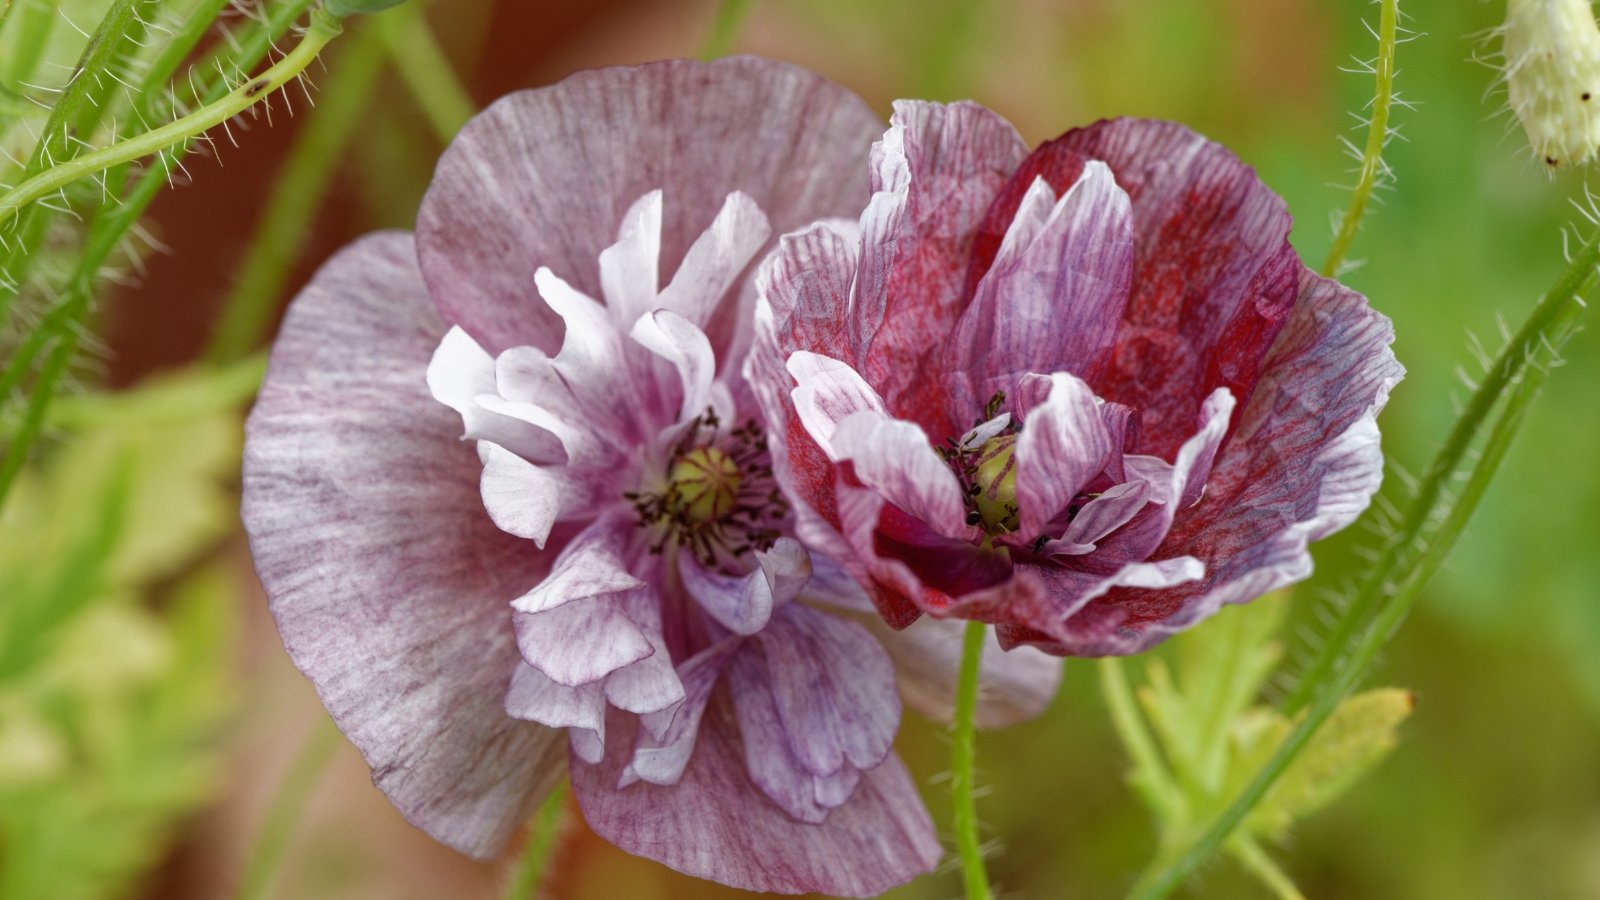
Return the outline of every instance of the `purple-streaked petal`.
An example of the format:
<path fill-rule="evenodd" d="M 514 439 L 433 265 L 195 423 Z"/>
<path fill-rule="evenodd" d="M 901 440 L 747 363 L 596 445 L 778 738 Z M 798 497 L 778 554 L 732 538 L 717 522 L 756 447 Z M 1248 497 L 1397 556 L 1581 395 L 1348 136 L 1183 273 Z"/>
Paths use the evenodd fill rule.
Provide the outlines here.
<path fill-rule="evenodd" d="M 942 855 L 935 830 L 915 786 L 898 759 L 893 756 L 863 776 L 847 802 L 832 811 L 821 826 L 799 822 L 765 799 L 749 779 L 731 703 L 714 694 L 703 718 L 693 755 L 676 785 L 666 787 L 640 782 L 616 788 L 630 755 L 629 740 L 637 726 L 617 715 L 610 724 L 613 737 L 603 763 L 591 767 L 576 760 L 571 767 L 574 790 L 587 822 L 596 833 L 627 852 L 653 859 L 684 873 L 747 890 L 794 894 L 811 892 L 848 897 L 870 897 L 933 870 Z"/>
<path fill-rule="evenodd" d="M 658 292 L 660 277 L 660 243 L 663 197 L 660 189 L 649 192 L 634 202 L 624 215 L 615 243 L 600 252 L 598 257 L 601 294 L 610 313 L 619 323 L 631 322 L 658 306 Z"/>
<path fill-rule="evenodd" d="M 1009 123 L 975 103 L 946 105 L 898 100 L 888 129 L 871 154 L 873 197 L 861 216 L 862 252 L 855 296 L 853 342 L 867 348 L 862 371 L 879 388 L 891 412 L 952 436 L 964 431 L 970 412 L 951 413 L 945 394 L 950 386 L 929 381 L 925 373 L 944 369 L 930 363 L 944 353 L 944 340 L 960 316 L 965 297 L 966 263 L 975 229 L 998 190 L 1026 154 L 1026 147 Z"/>
<path fill-rule="evenodd" d="M 1043 535 L 1046 525 L 1069 505 L 1108 464 L 1112 454 L 1121 450 L 1113 445 L 1094 394 L 1085 382 L 1063 371 L 1052 375 L 1052 389 L 1044 403 L 1034 407 L 1025 421 L 1015 448 L 1017 469 L 1016 486 L 1020 526 L 1024 536 Z"/>
<path fill-rule="evenodd" d="M 682 398 L 676 415 L 679 420 L 688 419 L 704 411 L 709 404 L 716 365 L 716 359 L 707 336 L 691 321 L 672 311 L 658 310 L 639 317 L 630 333 L 631 339 L 674 366 L 679 376 Z"/>
<path fill-rule="evenodd" d="M 876 766 L 889 754 L 901 711 L 890 660 L 868 631 L 854 622 L 792 603 L 778 611 L 769 627 L 751 640 L 763 657 L 778 715 L 797 759 L 814 775 L 832 774 L 847 765 L 862 770 Z M 742 687 L 736 683 L 731 685 L 737 701 Z"/>
<path fill-rule="evenodd" d="M 553 728 L 568 728 L 589 732 L 588 739 L 574 743 L 575 747 L 584 747 L 582 758 L 591 763 L 598 761 L 599 753 L 590 751 L 603 749 L 607 705 L 601 685 L 597 683 L 569 686 L 555 682 L 533 667 L 523 663 L 517 667 L 505 698 L 505 714 L 517 719 L 540 723 Z"/>
<path fill-rule="evenodd" d="M 699 328 L 707 328 L 723 299 L 771 236 L 771 226 L 759 206 L 748 195 L 737 191 L 729 194 L 710 226 L 695 239 L 667 287 L 660 292 L 659 306 L 681 316 Z"/>
<path fill-rule="evenodd" d="M 510 718 L 501 709 L 507 685 L 518 663 L 505 600 L 540 577 L 542 561 L 526 542 L 501 531 L 484 515 L 478 493 L 479 459 L 459 441 L 460 420 L 431 396 L 424 374 L 445 330 L 423 291 L 410 236 L 388 233 L 361 239 L 330 261 L 294 301 L 281 330 L 258 401 L 247 426 L 242 514 L 259 575 L 290 656 L 313 683 L 334 720 L 367 759 L 375 781 L 405 817 L 441 842 L 477 856 L 492 855 L 502 847 L 560 775 L 560 732 Z"/>
<path fill-rule="evenodd" d="M 939 620 L 925 617 L 902 630 L 892 630 L 878 622 L 868 625 L 895 665 L 901 693 L 907 703 L 928 717 L 948 723 L 953 711 L 965 623 L 954 619 Z M 995 729 L 1007 727 L 1041 715 L 1054 697 L 1062 675 L 1062 661 L 1025 646 L 1005 652 L 991 630 L 985 646 L 980 677 L 976 722 L 980 728 Z"/>
<path fill-rule="evenodd" d="M 796 754 L 793 735 L 787 731 L 774 698 L 773 678 L 757 650 L 748 646 L 735 656 L 728 671 L 728 681 L 738 723 L 745 761 L 750 778 L 770 800 L 798 821 L 818 825 L 825 821 L 832 809 L 848 799 L 848 789 L 841 798 L 830 787 L 855 787 L 855 768 L 836 768 L 820 774 L 807 767 Z M 829 785 L 829 781 L 843 775 L 845 785 Z M 820 798 L 836 799 L 836 803 L 824 804 Z"/>
<path fill-rule="evenodd" d="M 758 308 L 764 308 L 772 323 L 769 350 L 777 359 L 776 371 L 782 371 L 782 362 L 792 350 L 819 351 L 854 361 L 864 349 L 851 342 L 850 323 L 851 298 L 859 251 L 859 234 L 853 240 L 839 227 L 829 223 L 819 223 L 804 231 L 780 237 L 777 248 L 764 260 L 757 272 Z"/>
<path fill-rule="evenodd" d="M 577 686 L 595 682 L 616 671 L 645 659 L 656 652 L 656 648 L 637 625 L 620 610 L 613 595 L 571 601 L 538 613 L 518 613 L 514 618 L 519 649 L 525 661 L 559 684 Z"/>
<path fill-rule="evenodd" d="M 1047 554 L 1057 552 L 1084 553 L 1091 552 L 1096 544 L 1107 535 L 1124 525 L 1150 501 L 1150 483 L 1141 479 L 1112 486 L 1082 507 L 1061 537 L 1063 543 L 1088 548 L 1073 551 L 1052 549 L 1049 542 L 1044 549 Z"/>
<path fill-rule="evenodd" d="M 464 439 L 493 442 L 529 460 L 561 462 L 565 455 L 559 441 L 547 431 L 524 421 L 491 412 L 476 402 L 476 396 L 495 393 L 495 361 L 460 328 L 451 328 L 439 344 L 429 363 L 426 374 L 427 384 L 434 398 L 457 411 L 463 417 Z"/>
<path fill-rule="evenodd" d="M 765 213 L 775 234 L 793 230 L 825 216 L 856 216 L 867 199 L 859 168 L 863 153 L 882 131 L 882 123 L 857 97 L 811 73 L 786 64 L 746 57 L 704 63 L 677 61 L 578 73 L 551 87 L 508 95 L 468 123 L 441 159 L 418 216 L 418 245 L 428 283 L 445 320 L 463 327 L 492 353 L 523 344 L 554 352 L 563 327 L 528 291 L 538 266 L 548 266 L 589 296 L 602 296 L 595 260 L 611 244 L 630 205 L 653 190 L 664 190 L 660 271 L 677 271 L 692 242 L 707 228 L 730 192 L 743 191 Z"/>
<path fill-rule="evenodd" d="M 781 537 L 768 551 L 754 551 L 758 566 L 743 576 L 733 576 L 706 569 L 686 547 L 679 555 L 679 572 L 685 588 L 705 612 L 736 635 L 752 635 L 767 626 L 774 608 L 791 600 L 801 591 L 811 574 L 810 558 L 803 547 L 791 537 Z"/>
<path fill-rule="evenodd" d="M 631 571 L 632 567 L 623 556 L 635 529 L 625 513 L 612 513 L 598 519 L 573 538 L 562 550 L 546 577 L 510 604 L 518 612 L 534 614 L 557 608 L 572 601 L 609 595 L 644 587 L 645 583 Z"/>
<path fill-rule="evenodd" d="M 1011 391 L 1018 378 L 1026 373 L 1067 371 L 1084 377 L 1095 371 L 1114 343 L 1132 279 L 1133 253 L 1132 215 L 1129 200 L 1105 164 L 1091 161 L 1058 202 L 1043 179 L 1036 180 L 1025 197 L 993 263 L 980 282 L 951 339 L 956 367 L 968 377 L 974 401 L 999 391 Z"/>
<path fill-rule="evenodd" d="M 1200 502 L 1180 515 L 1158 553 L 1191 553 L 1207 562 L 1207 578 L 1170 592 L 1116 591 L 1101 600 L 1119 627 L 1109 635 L 1107 652 L 1136 653 L 1214 613 L 1223 603 L 1241 603 L 1309 576 L 1312 567 L 1308 544 L 1350 524 L 1364 511 L 1381 482 L 1383 464 L 1376 419 L 1403 372 L 1388 345 L 1393 341 L 1392 324 L 1357 293 L 1307 271 L 1302 274 L 1300 301 L 1271 354 L 1255 393 L 1217 461 Z"/>
<path fill-rule="evenodd" d="M 884 412 L 883 402 L 875 390 L 849 365 L 826 356 L 806 351 L 798 351 L 787 358 L 786 366 L 796 383 L 792 391 L 794 408 L 806 430 L 823 452 L 835 459 L 832 442 L 835 431 L 842 421 L 857 412 L 866 411 Z"/>
<path fill-rule="evenodd" d="M 484 466 L 480 481 L 481 493 L 485 509 L 497 526 L 511 534 L 534 541 L 542 550 L 556 521 L 573 518 L 576 512 L 591 514 L 596 500 L 587 485 L 568 477 L 564 467 L 533 465 L 514 453 L 490 442 L 479 446 Z"/>
<path fill-rule="evenodd" d="M 640 430 L 632 420 L 635 408 L 613 402 L 616 394 L 606 389 L 607 382 L 591 385 L 575 379 L 565 366 L 533 347 L 516 347 L 503 352 L 496 362 L 496 395 L 480 395 L 475 401 L 485 409 L 535 425 L 557 437 L 570 464 L 590 469 L 615 470 L 632 450 Z"/>
<path fill-rule="evenodd" d="M 850 460 L 858 480 L 942 536 L 960 539 L 972 538 L 977 532 L 965 522 L 966 511 L 959 482 L 947 464 L 934 450 L 925 433 L 916 424 L 894 419 L 875 411 L 864 411 L 844 418 L 832 436 L 833 452 L 838 461 Z"/>
<path fill-rule="evenodd" d="M 1087 377 L 1099 395 L 1142 411 L 1139 451 L 1169 459 L 1188 436 L 1196 410 L 1214 387 L 1227 387 L 1241 404 L 1249 402 L 1266 355 L 1294 307 L 1301 262 L 1288 241 L 1291 218 L 1282 200 L 1230 151 L 1176 123 L 1118 118 L 1075 130 L 1035 152 L 1057 144 L 1066 152 L 1105 162 L 1132 199 L 1135 241 L 1133 281 L 1117 345 L 1107 368 L 1097 377 Z"/>
<path fill-rule="evenodd" d="M 713 688 L 720 679 L 740 644 L 740 638 L 731 637 L 705 648 L 676 669 L 684 694 L 682 702 L 674 707 L 642 716 L 640 730 L 632 758 L 619 778 L 618 787 L 623 788 L 639 780 L 659 785 L 677 784 L 690 759 L 698 736 L 700 723 Z"/>

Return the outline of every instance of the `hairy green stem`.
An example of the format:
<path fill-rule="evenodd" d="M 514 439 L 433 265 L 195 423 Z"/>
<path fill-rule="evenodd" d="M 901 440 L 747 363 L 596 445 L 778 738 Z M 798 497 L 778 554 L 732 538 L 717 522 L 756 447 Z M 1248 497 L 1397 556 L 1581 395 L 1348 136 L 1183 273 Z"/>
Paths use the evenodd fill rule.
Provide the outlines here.
<path fill-rule="evenodd" d="M 965 628 L 954 709 L 951 782 L 954 834 L 961 863 L 966 900 L 989 900 L 992 896 L 983 858 L 976 809 L 975 786 L 975 725 L 982 657 L 986 639 L 987 626 L 981 621 L 970 621 Z"/>
<path fill-rule="evenodd" d="M 305 223 L 312 221 L 349 140 L 383 64 L 386 43 L 373 21 L 344 46 L 333 62 L 327 86 L 320 95 L 320 101 L 296 139 L 278 177 L 276 186 L 234 280 L 234 288 L 222 306 L 221 316 L 204 355 L 210 362 L 225 363 L 246 355 L 262 336 L 309 232 Z"/>
<path fill-rule="evenodd" d="M 1437 522 L 1425 535 L 1420 523 L 1415 530 L 1403 529 L 1390 546 L 1425 547 L 1411 560 L 1405 576 L 1350 653 L 1349 658 L 1318 691 L 1287 738 L 1203 835 L 1169 863 L 1142 877 L 1131 896 L 1137 900 L 1157 900 L 1168 895 L 1225 843 L 1356 685 L 1409 612 L 1424 586 L 1448 555 L 1490 484 L 1546 375 L 1546 370 L 1575 329 L 1584 307 L 1579 293 L 1593 282 L 1600 259 L 1600 238 L 1598 234 L 1579 254 L 1509 344 L 1491 373 L 1497 388 L 1487 378 L 1430 469 L 1431 494 L 1437 500 L 1445 477 L 1456 471 L 1482 418 L 1463 428 L 1481 404 L 1485 418 L 1503 397 L 1503 406 L 1458 497 L 1438 504 L 1444 515 L 1434 515 L 1435 501 L 1426 501 L 1420 490 L 1410 520 Z M 1368 583 L 1386 586 L 1401 570 L 1383 573 L 1375 570 Z"/>
<path fill-rule="evenodd" d="M 448 144 L 465 123 L 477 112 L 477 108 L 435 39 L 419 4 L 410 4 L 389 11 L 377 17 L 376 24 L 396 67 L 442 142 Z"/>
<path fill-rule="evenodd" d="M 561 819 L 568 791 L 566 781 L 557 784 L 546 798 L 534 820 L 531 833 L 512 879 L 508 884 L 504 896 L 505 900 L 530 900 L 538 889 L 560 830 Z"/>
<path fill-rule="evenodd" d="M 1321 272 L 1323 276 L 1334 277 L 1348 254 L 1382 171 L 1382 154 L 1388 138 L 1389 119 L 1393 100 L 1398 21 L 1398 0 L 1382 0 L 1378 32 L 1379 51 L 1373 65 L 1376 85 L 1371 116 L 1358 179 Z"/>
<path fill-rule="evenodd" d="M 169 124 L 47 168 L 0 196 L 0 219 L 15 215 L 29 204 L 79 179 L 117 165 L 160 153 L 206 132 L 261 102 L 301 73 L 314 61 L 324 46 L 341 32 L 342 26 L 338 20 L 318 10 L 312 15 L 311 26 L 304 37 L 291 52 L 264 73 L 233 90 L 223 98 Z"/>
<path fill-rule="evenodd" d="M 295 828 L 317 784 L 339 745 L 341 736 L 330 720 L 323 718 L 317 722 L 279 785 L 251 852 L 248 863 L 235 900 L 263 900 L 268 897 Z"/>
<path fill-rule="evenodd" d="M 699 59 L 711 60 L 727 55 L 733 49 L 739 31 L 745 19 L 754 6 L 755 0 L 723 0 L 718 7 L 711 32 L 699 52 Z"/>
<path fill-rule="evenodd" d="M 1298 680 L 1284 707 L 1290 715 L 1303 708 L 1337 663 L 1346 646 L 1427 537 L 1426 531 L 1443 499 L 1445 485 L 1457 469 L 1499 401 L 1562 320 L 1576 314 L 1583 306 L 1578 296 L 1600 263 L 1600 237 L 1583 247 L 1559 279 L 1495 359 L 1421 480 L 1404 516 L 1331 631 L 1322 650 Z"/>

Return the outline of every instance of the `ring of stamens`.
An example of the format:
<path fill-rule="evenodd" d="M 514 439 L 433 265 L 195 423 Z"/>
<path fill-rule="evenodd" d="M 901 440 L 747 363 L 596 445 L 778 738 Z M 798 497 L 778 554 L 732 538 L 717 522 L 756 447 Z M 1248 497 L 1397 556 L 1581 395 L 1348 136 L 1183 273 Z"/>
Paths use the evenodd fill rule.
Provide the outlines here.
<path fill-rule="evenodd" d="M 1019 526 L 1016 492 L 1016 465 L 1014 451 L 1019 429 L 1014 417 L 1004 430 L 975 447 L 954 438 L 947 439 L 946 446 L 934 448 L 955 474 L 961 486 L 967 524 L 979 527 L 990 537 L 1015 532 Z M 986 404 L 982 416 L 974 421 L 974 429 L 999 415 L 1005 403 L 1005 394 L 997 391 Z"/>
<path fill-rule="evenodd" d="M 663 555 L 669 547 L 687 547 L 702 565 L 737 575 L 737 559 L 752 551 L 769 549 L 782 534 L 776 526 L 788 515 L 789 505 L 774 482 L 770 454 L 763 431 L 753 420 L 725 432 L 717 414 L 710 408 L 693 420 L 672 451 L 660 490 L 623 493 L 633 506 L 641 528 L 657 530 L 650 552 Z"/>

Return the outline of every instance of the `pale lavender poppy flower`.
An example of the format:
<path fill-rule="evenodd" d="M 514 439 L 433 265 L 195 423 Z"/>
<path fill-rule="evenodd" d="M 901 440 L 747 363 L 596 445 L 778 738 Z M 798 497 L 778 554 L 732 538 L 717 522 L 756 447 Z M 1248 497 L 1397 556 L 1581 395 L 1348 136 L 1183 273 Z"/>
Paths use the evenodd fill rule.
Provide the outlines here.
<path fill-rule="evenodd" d="M 792 515 L 773 478 L 757 405 L 741 373 L 755 297 L 748 273 L 775 233 L 831 216 L 857 214 L 867 199 L 859 164 L 882 124 L 851 94 L 800 69 L 757 59 L 599 70 L 504 99 L 470 123 L 442 159 L 412 235 L 369 236 L 332 260 L 291 306 L 247 435 L 244 515 L 257 567 L 288 649 L 401 812 L 438 839 L 475 855 L 495 854 L 569 762 L 577 798 L 592 829 L 623 848 L 695 875 L 750 889 L 868 896 L 929 870 L 940 856 L 934 831 L 913 782 L 891 748 L 901 712 L 894 660 L 907 698 L 935 711 L 947 703 L 956 653 L 953 629 L 887 632 L 852 579 L 790 537 Z M 1053 692 L 1058 669 L 1040 655 L 1012 659 L 994 646 L 988 721 L 994 725 L 1037 713 Z"/>
<path fill-rule="evenodd" d="M 856 226 L 823 225 L 785 239 L 764 270 L 752 376 L 773 427 L 777 469 L 797 508 L 801 538 L 838 559 L 869 591 L 886 620 L 901 627 L 923 614 L 995 622 L 1002 641 L 1074 656 L 1135 653 L 1215 612 L 1309 575 L 1308 544 L 1354 521 L 1378 486 L 1383 468 L 1375 418 L 1403 372 L 1389 348 L 1393 328 L 1359 295 L 1304 268 L 1288 241 L 1290 217 L 1281 200 L 1229 151 L 1174 123 L 1123 118 L 1075 130 L 1030 152 L 1007 122 L 976 104 L 902 103 L 872 157 L 873 198 Z"/>

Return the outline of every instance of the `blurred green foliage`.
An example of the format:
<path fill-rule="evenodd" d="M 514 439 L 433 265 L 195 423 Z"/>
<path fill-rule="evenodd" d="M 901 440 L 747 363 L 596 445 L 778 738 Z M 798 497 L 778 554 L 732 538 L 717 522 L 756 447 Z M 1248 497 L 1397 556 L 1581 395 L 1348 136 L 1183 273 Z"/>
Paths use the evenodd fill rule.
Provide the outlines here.
<path fill-rule="evenodd" d="M 232 699 L 235 578 L 220 564 L 191 572 L 198 556 L 230 531 L 234 515 L 230 481 L 237 465 L 240 437 L 237 413 L 200 404 L 173 404 L 172 396 L 193 397 L 195 376 L 109 398 L 81 398 L 99 409 L 63 439 L 39 468 L 27 471 L 0 517 L 0 770 L 0 896 L 9 900 L 71 900 L 128 896 L 137 890 L 141 873 L 165 854 L 175 822 L 213 795 L 220 762 L 216 739 Z"/>

